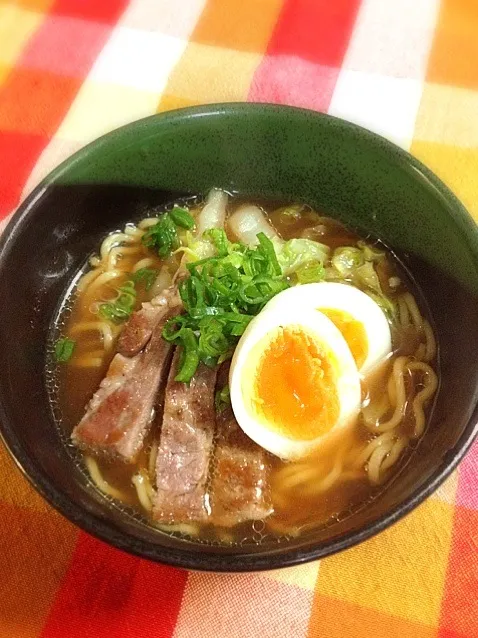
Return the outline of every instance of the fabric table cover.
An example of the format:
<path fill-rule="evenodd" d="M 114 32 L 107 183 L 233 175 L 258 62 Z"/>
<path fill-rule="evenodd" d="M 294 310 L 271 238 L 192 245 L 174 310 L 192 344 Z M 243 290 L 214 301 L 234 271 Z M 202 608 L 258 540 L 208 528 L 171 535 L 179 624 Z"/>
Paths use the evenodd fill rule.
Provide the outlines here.
<path fill-rule="evenodd" d="M 0 230 L 23 198 L 55 165 L 86 143 L 117 126 L 154 113 L 188 105 L 233 101 L 258 101 L 294 105 L 331 113 L 368 127 L 404 147 L 432 168 L 455 192 L 478 220 L 478 0 L 103 0 L 0 0 Z M 142 638 L 478 638 L 478 444 L 448 481 L 414 512 L 388 530 L 357 547 L 322 561 L 268 573 L 229 575 L 189 573 L 129 556 L 79 531 L 43 501 L 27 483 L 0 444 L 0 638 Z"/>

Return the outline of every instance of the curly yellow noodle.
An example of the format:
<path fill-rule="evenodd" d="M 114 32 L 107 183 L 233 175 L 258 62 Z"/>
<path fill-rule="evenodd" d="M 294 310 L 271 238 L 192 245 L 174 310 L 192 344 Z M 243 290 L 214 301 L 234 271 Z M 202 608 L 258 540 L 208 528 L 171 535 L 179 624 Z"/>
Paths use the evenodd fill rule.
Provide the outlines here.
<path fill-rule="evenodd" d="M 436 356 L 437 347 L 435 337 L 433 331 L 429 322 L 426 319 L 423 324 L 423 330 L 425 335 L 426 341 L 426 352 L 423 358 L 424 361 L 429 362 Z"/>
<path fill-rule="evenodd" d="M 140 471 L 132 477 L 132 482 L 135 488 L 140 502 L 144 509 L 149 512 L 152 510 L 152 502 L 154 495 L 154 491 L 147 475 L 144 471 Z"/>
<path fill-rule="evenodd" d="M 97 368 L 102 366 L 104 361 L 104 351 L 97 350 L 87 354 L 78 357 L 74 357 L 69 364 L 74 367 L 81 368 Z"/>
<path fill-rule="evenodd" d="M 384 460 L 381 465 L 380 470 L 382 473 L 387 470 L 396 463 L 404 449 L 408 446 L 409 442 L 408 437 L 402 436 L 397 439 L 394 443 L 393 447 L 388 455 Z"/>
<path fill-rule="evenodd" d="M 387 392 L 390 405 L 394 408 L 396 407 L 396 402 L 397 398 L 396 393 L 396 389 L 395 378 L 393 374 L 391 374 L 387 382 Z"/>
<path fill-rule="evenodd" d="M 138 225 L 138 228 L 142 230 L 146 230 L 157 224 L 158 220 L 158 217 L 154 217 L 150 218 L 146 218 L 140 221 Z"/>
<path fill-rule="evenodd" d="M 431 326 L 422 316 L 413 294 L 407 292 L 395 298 L 397 311 L 398 331 L 403 330 L 403 340 L 398 342 L 402 348 L 409 343 L 418 344 L 413 356 L 398 356 L 380 371 L 379 384 L 368 379 L 372 400 L 366 395 L 357 428 L 365 427 L 373 438 L 362 444 L 357 442 L 364 432 L 358 432 L 342 439 L 337 449 L 336 444 L 316 459 L 312 457 L 284 465 L 273 473 L 272 499 L 275 508 L 287 510 L 292 498 L 318 497 L 343 482 L 366 480 L 372 485 L 379 485 L 387 478 L 411 440 L 421 436 L 425 428 L 425 405 L 437 390 L 438 376 L 428 364 L 436 356 L 437 346 Z M 99 256 L 90 257 L 90 263 L 93 269 L 80 279 L 78 286 L 84 308 L 96 313 L 101 302 L 101 287 L 125 275 L 126 268 L 134 273 L 143 268 L 155 267 L 157 261 L 146 254 L 141 240 L 147 230 L 158 223 L 158 217 L 149 217 L 136 224 L 127 224 L 122 232 L 114 232 L 103 240 Z M 158 445 L 155 440 L 145 460 L 145 467 L 133 476 L 132 481 L 140 503 L 147 512 L 152 511 L 155 494 L 154 476 Z M 88 330 L 97 331 L 101 336 L 105 351 L 112 350 L 117 333 L 114 326 L 102 321 L 82 321 L 71 329 L 72 336 Z M 154 297 L 183 274 L 187 259 L 184 254 L 174 276 L 166 266 L 162 266 L 148 295 Z M 85 462 L 92 479 L 101 490 L 110 496 L 121 499 L 122 493 L 107 482 L 102 476 L 95 458 L 87 456 Z M 313 525 L 309 522 L 300 526 L 292 521 L 288 523 L 273 518 L 268 521 L 268 528 L 288 536 L 297 535 Z M 103 365 L 104 351 L 98 349 L 74 356 L 70 364 L 82 367 L 93 367 Z M 193 536 L 199 534 L 199 526 L 192 524 L 171 525 L 154 523 L 161 530 Z M 412 375 L 416 395 L 406 396 L 409 389 L 408 374 Z M 180 248 L 177 252 L 187 253 L 189 248 Z M 381 395 L 375 388 L 387 388 Z M 413 434 L 408 430 L 410 417 Z M 407 429 L 404 424 L 405 414 Z"/>
<path fill-rule="evenodd" d="M 136 239 L 127 234 L 119 232 L 115 232 L 117 233 L 113 233 L 104 239 L 101 245 L 100 250 L 100 255 L 102 263 L 106 263 L 109 254 L 112 248 L 122 244 L 123 242 L 126 243 L 136 242 Z"/>
<path fill-rule="evenodd" d="M 296 463 L 291 462 L 286 464 L 279 470 L 275 473 L 275 477 L 279 480 L 283 480 L 290 476 L 302 471 L 310 467 L 310 463 L 300 463 L 302 464 Z"/>
<path fill-rule="evenodd" d="M 119 247 L 115 247 L 110 250 L 106 261 L 107 265 L 107 271 L 110 271 L 118 267 L 116 262 L 121 261 L 123 256 L 128 255 L 135 255 L 141 250 L 141 246 L 132 246 L 128 247 L 120 246 Z"/>
<path fill-rule="evenodd" d="M 373 401 L 367 406 L 362 408 L 362 413 L 364 421 L 369 428 L 373 429 L 383 416 L 389 411 L 392 406 L 387 394 L 383 394 L 380 398 Z"/>
<path fill-rule="evenodd" d="M 384 445 L 387 445 L 397 437 L 393 431 L 389 431 L 382 434 L 372 439 L 358 455 L 355 460 L 354 467 L 361 467 L 366 464 L 370 457 L 376 449 Z"/>
<path fill-rule="evenodd" d="M 392 374 L 394 378 L 396 402 L 396 406 L 393 414 L 390 419 L 382 423 L 380 423 L 373 428 L 375 432 L 379 432 L 381 433 L 395 428 L 401 421 L 405 413 L 406 405 L 406 395 L 404 377 L 404 368 L 407 361 L 407 357 L 401 356 L 396 359 L 393 365 L 393 369 Z"/>
<path fill-rule="evenodd" d="M 92 301 L 94 296 L 99 288 L 103 285 L 110 282 L 114 279 L 125 275 L 121 270 L 111 270 L 113 271 L 103 272 L 91 283 L 87 287 L 83 294 L 83 298 L 82 300 L 85 307 L 89 307 Z"/>
<path fill-rule="evenodd" d="M 420 371 L 424 373 L 424 387 L 414 398 L 412 404 L 415 422 L 414 432 L 413 437 L 417 438 L 421 436 L 425 427 L 425 423 L 424 404 L 436 391 L 438 384 L 438 379 L 436 374 L 430 366 L 423 362 L 410 362 L 407 367 L 411 372 Z"/>
<path fill-rule="evenodd" d="M 376 448 L 370 457 L 368 461 L 367 468 L 368 477 L 370 481 L 374 486 L 380 483 L 380 468 L 385 458 L 391 451 L 393 447 L 393 442 L 390 442 Z"/>
<path fill-rule="evenodd" d="M 124 229 L 124 233 L 133 238 L 137 241 L 141 240 L 142 236 L 144 235 L 144 231 L 132 224 L 127 224 Z"/>
<path fill-rule="evenodd" d="M 111 325 L 104 321 L 92 321 L 90 322 L 83 322 L 75 324 L 70 330 L 70 335 L 73 336 L 83 332 L 92 332 L 97 331 L 101 334 L 105 351 L 109 351 L 112 349 L 117 332 L 118 334 L 118 329 L 113 329 Z"/>
<path fill-rule="evenodd" d="M 138 261 L 133 268 L 132 271 L 134 273 L 143 268 L 148 268 L 153 265 L 155 263 L 154 259 L 148 257 Z"/>
<path fill-rule="evenodd" d="M 267 522 L 268 528 L 275 532 L 279 533 L 292 538 L 299 536 L 305 527 L 305 526 L 296 527 L 286 523 L 283 523 L 277 520 L 273 519 L 269 519 Z"/>
<path fill-rule="evenodd" d="M 110 485 L 103 477 L 99 469 L 97 462 L 93 457 L 89 456 L 85 456 L 84 459 L 85 464 L 91 478 L 96 485 L 101 491 L 110 496 L 119 500 L 124 500 L 124 494 L 119 490 Z"/>
<path fill-rule="evenodd" d="M 414 357 L 418 360 L 422 360 L 425 358 L 427 349 L 426 344 L 422 343 L 420 343 L 417 349 L 414 354 Z"/>
<path fill-rule="evenodd" d="M 408 307 L 405 301 L 402 297 L 399 297 L 397 301 L 399 312 L 399 321 L 401 326 L 405 328 L 410 325 L 410 316 L 409 312 Z"/>
<path fill-rule="evenodd" d="M 313 482 L 307 481 L 301 491 L 305 495 L 318 495 L 330 489 L 338 480 L 341 476 L 343 467 L 342 459 L 338 460 L 328 474 L 321 480 L 317 482 Z"/>
<path fill-rule="evenodd" d="M 402 295 L 402 298 L 406 304 L 414 326 L 419 330 L 421 330 L 423 325 L 423 319 L 422 317 L 415 299 L 411 293 L 407 292 Z"/>
<path fill-rule="evenodd" d="M 199 526 L 192 524 L 185 523 L 175 524 L 162 524 L 156 523 L 155 526 L 163 531 L 171 533 L 178 533 L 183 534 L 189 536 L 197 536 L 199 533 Z"/>
<path fill-rule="evenodd" d="M 103 269 L 95 268 L 82 276 L 79 281 L 77 285 L 77 293 L 82 293 L 90 283 L 92 283 L 101 273 Z"/>
<path fill-rule="evenodd" d="M 302 484 L 306 484 L 314 479 L 320 472 L 320 468 L 313 466 L 306 465 L 300 470 L 296 467 L 294 472 L 285 478 L 282 478 L 281 483 L 282 488 L 289 490 L 293 489 Z M 280 481 L 280 476 L 276 478 Z"/>

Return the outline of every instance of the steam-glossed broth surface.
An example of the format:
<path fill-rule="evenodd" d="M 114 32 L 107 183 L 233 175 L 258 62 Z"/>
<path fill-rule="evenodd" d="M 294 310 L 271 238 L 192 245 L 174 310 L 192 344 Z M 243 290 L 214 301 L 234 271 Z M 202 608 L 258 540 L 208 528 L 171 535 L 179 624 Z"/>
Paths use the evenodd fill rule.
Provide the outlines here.
<path fill-rule="evenodd" d="M 336 221 L 309 207 L 254 201 L 282 240 L 304 238 L 328 246 L 328 256 L 322 265 L 324 280 L 352 285 L 371 295 L 386 312 L 392 338 L 392 352 L 373 373 L 361 378 L 361 408 L 352 426 L 328 440 L 310 455 L 294 460 L 284 460 L 262 449 L 261 454 L 267 469 L 267 481 L 260 487 L 272 513 L 261 520 L 244 520 L 236 524 L 216 522 L 213 509 L 203 520 L 156 521 L 141 499 L 132 478 L 140 475 L 141 486 L 147 484 L 148 498 L 155 498 L 156 480 L 153 454 L 161 439 L 164 385 L 155 399 L 152 425 L 133 464 L 89 449 L 78 451 L 69 441 L 68 448 L 91 475 L 92 485 L 102 491 L 105 484 L 113 489 L 106 496 L 133 515 L 162 530 L 204 542 L 235 544 L 261 543 L 265 537 L 279 540 L 331 524 L 336 520 L 349 515 L 383 490 L 407 461 L 421 436 L 421 416 L 414 408 L 414 398 L 430 387 L 430 395 L 423 400 L 423 413 L 426 422 L 433 404 L 432 374 L 438 375 L 438 358 L 432 342 L 432 322 L 425 302 L 411 278 L 391 251 L 378 242 L 359 236 Z M 114 246 L 116 253 L 101 254 L 100 247 L 76 279 L 77 284 L 64 302 L 51 335 L 52 350 L 59 336 L 71 338 L 75 343 L 73 355 L 67 362 L 56 364 L 53 375 L 56 383 L 50 397 L 62 432 L 68 438 L 85 413 L 85 408 L 102 381 L 115 354 L 118 340 L 126 322 L 109 322 L 98 314 L 99 306 L 117 300 L 119 288 L 130 281 L 139 261 L 156 274 L 154 284 L 148 290 L 144 281 L 137 282 L 133 310 L 138 310 L 166 285 L 170 285 L 188 252 L 180 250 L 163 259 L 140 240 L 144 227 L 134 241 L 118 241 Z M 333 266 L 333 258 L 343 247 L 363 250 L 369 274 L 373 270 L 377 279 L 361 278 L 353 267 L 340 272 Z M 217 451 L 225 434 L 216 429 L 205 491 L 207 503 L 214 503 L 213 483 Z M 197 220 L 204 206 L 200 197 L 179 202 Z M 227 205 L 227 218 L 247 202 L 230 196 Z M 397 416 L 400 388 L 404 391 L 406 399 L 397 425 L 389 426 Z M 380 436 L 388 452 L 380 458 L 373 444 Z M 103 268 L 96 280 L 105 279 L 95 286 L 85 278 L 97 268 Z M 227 384 L 227 372 L 218 374 L 215 395 Z M 226 221 L 225 228 L 229 241 L 237 242 Z M 290 285 L 301 285 L 293 272 L 288 278 Z M 130 229 L 138 231 L 141 220 L 131 220 Z M 91 458 L 104 484 L 97 481 L 98 474 L 91 471 Z M 142 217 L 153 218 L 163 211 L 153 210 Z M 109 270 L 116 270 L 117 275 L 111 278 L 102 275 Z M 232 411 L 226 399 L 220 410 Z M 380 256 L 365 252 L 368 245 Z M 183 228 L 180 233 L 183 243 L 187 231 Z M 370 286 L 379 285 L 380 294 Z M 159 272 L 164 281 L 157 281 Z"/>

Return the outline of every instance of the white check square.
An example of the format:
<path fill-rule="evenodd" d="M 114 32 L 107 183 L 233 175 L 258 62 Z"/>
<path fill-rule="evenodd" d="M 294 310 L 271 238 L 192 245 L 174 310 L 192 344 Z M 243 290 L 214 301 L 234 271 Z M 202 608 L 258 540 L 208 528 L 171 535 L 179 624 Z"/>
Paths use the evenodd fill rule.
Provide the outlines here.
<path fill-rule="evenodd" d="M 363 0 L 354 31 L 346 55 L 343 67 L 350 70 L 379 73 L 388 76 L 419 79 L 424 78 L 439 8 L 440 0 Z"/>
<path fill-rule="evenodd" d="M 150 32 L 124 27 L 117 27 L 98 58 L 91 71 L 89 79 L 98 82 L 103 82 L 126 86 L 142 90 L 154 92 L 162 92 L 172 69 L 176 64 L 181 56 L 187 44 L 185 40 L 154 32 Z"/>
<path fill-rule="evenodd" d="M 381 75 L 345 70 L 341 70 L 328 112 L 365 127 L 383 136 L 405 148 L 409 148 L 412 139 L 423 86 L 421 81 L 411 79 L 386 77 Z"/>

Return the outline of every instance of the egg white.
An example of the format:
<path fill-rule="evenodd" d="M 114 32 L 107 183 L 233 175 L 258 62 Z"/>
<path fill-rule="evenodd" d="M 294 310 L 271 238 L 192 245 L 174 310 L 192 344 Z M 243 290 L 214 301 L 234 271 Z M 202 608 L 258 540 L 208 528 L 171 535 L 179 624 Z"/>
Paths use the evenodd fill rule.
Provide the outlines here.
<path fill-rule="evenodd" d="M 354 360 L 345 339 L 330 319 L 316 310 L 282 306 L 279 313 L 275 308 L 265 309 L 253 319 L 242 336 L 237 346 L 232 360 L 229 379 L 231 402 L 234 413 L 239 425 L 246 434 L 259 445 L 273 454 L 284 459 L 295 459 L 307 455 L 319 446 L 332 433 L 353 423 L 360 407 L 361 397 L 360 377 Z M 268 427 L 258 418 L 253 408 L 253 382 L 261 357 L 276 333 L 277 328 L 298 327 L 333 354 L 337 376 L 336 387 L 339 404 L 339 416 L 334 426 L 325 434 L 313 440 L 302 440 L 289 438 Z"/>
<path fill-rule="evenodd" d="M 345 312 L 362 325 L 365 331 L 368 344 L 367 356 L 360 369 L 360 375 L 365 376 L 371 372 L 390 355 L 392 348 L 390 326 L 384 313 L 375 301 L 365 293 L 354 287 L 343 283 L 321 282 L 294 286 L 283 291 L 274 297 L 266 306 L 263 311 L 274 311 L 280 314 L 284 308 L 294 307 L 296 309 L 313 310 L 330 309 Z"/>

